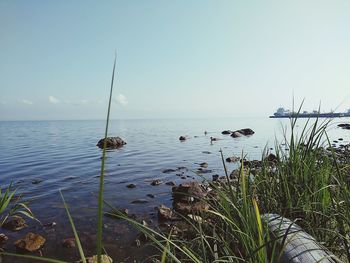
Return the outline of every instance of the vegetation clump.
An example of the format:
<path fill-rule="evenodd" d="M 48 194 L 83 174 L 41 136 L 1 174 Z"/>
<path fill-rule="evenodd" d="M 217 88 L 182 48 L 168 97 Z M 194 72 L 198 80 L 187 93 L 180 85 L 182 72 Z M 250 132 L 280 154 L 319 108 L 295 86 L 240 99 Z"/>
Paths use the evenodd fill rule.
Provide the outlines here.
<path fill-rule="evenodd" d="M 222 157 L 225 175 L 214 181 L 205 180 L 201 184 L 183 191 L 180 198 L 178 188 L 175 188 L 173 217 L 182 217 L 181 224 L 177 221 L 171 221 L 169 217 L 170 227 L 164 232 L 158 232 L 143 226 L 134 221 L 130 221 L 144 233 L 148 235 L 162 252 L 158 257 L 169 262 L 279 262 L 283 252 L 283 243 L 285 237 L 272 235 L 263 214 L 277 214 L 298 223 L 302 229 L 312 236 L 323 246 L 331 251 L 340 259 L 350 262 L 349 248 L 350 214 L 350 163 L 349 146 L 337 148 L 330 147 L 330 142 L 327 136 L 328 121 L 321 123 L 317 120 L 312 124 L 307 123 L 297 136 L 296 119 L 291 119 L 291 130 L 288 139 L 285 131 L 285 141 L 282 146 L 276 142 L 275 154 L 265 151 L 261 161 L 248 161 L 241 157 L 241 167 L 231 173 L 226 169 L 224 156 Z M 192 209 L 198 201 L 203 202 L 207 205 L 207 209 Z M 186 200 L 185 204 L 187 209 L 179 210 L 179 203 L 176 199 Z M 204 188 L 206 189 L 199 199 L 194 192 Z"/>

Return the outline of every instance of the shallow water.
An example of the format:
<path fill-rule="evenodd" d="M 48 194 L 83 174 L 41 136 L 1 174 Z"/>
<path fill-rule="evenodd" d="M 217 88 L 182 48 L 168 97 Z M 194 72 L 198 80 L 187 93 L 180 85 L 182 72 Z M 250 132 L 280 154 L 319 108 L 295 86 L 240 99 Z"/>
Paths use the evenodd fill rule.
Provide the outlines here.
<path fill-rule="evenodd" d="M 172 181 L 178 184 L 190 180 L 202 180 L 195 172 L 199 167 L 199 163 L 208 162 L 211 172 L 203 176 L 210 178 L 214 174 L 224 175 L 219 151 L 222 149 L 225 156 L 246 154 L 249 159 L 260 159 L 264 148 L 274 147 L 276 137 L 282 143 L 282 127 L 288 126 L 289 121 L 284 119 L 254 118 L 237 118 L 233 119 L 159 120 L 119 120 L 111 121 L 109 136 L 121 136 L 127 143 L 123 148 L 107 152 L 105 198 L 116 207 L 126 208 L 140 218 L 156 222 L 156 212 L 154 208 L 161 204 L 171 205 L 171 187 L 164 182 Z M 29 222 L 29 227 L 19 232 L 11 233 L 4 231 L 10 237 L 4 249 L 15 252 L 13 241 L 31 231 L 43 234 L 48 240 L 42 251 L 43 255 L 71 261 L 78 259 L 77 249 L 62 248 L 61 239 L 73 236 L 58 190 L 62 190 L 81 236 L 87 255 L 94 254 L 96 215 L 96 195 L 98 187 L 102 151 L 95 145 L 104 133 L 104 121 L 24 121 L 22 122 L 0 122 L 0 184 L 2 188 L 12 182 L 24 199 L 30 201 L 30 207 L 43 224 L 54 222 L 58 223 L 54 228 L 44 227 L 33 221 Z M 134 242 L 136 233 L 129 225 L 115 219 L 105 218 L 105 229 L 104 236 L 107 250 L 111 256 L 119 262 L 123 260 L 127 262 L 143 257 L 143 248 L 136 249 Z M 337 122 L 349 122 L 349 118 L 335 120 L 329 130 L 330 140 L 344 139 L 335 144 L 347 144 L 350 140 L 350 131 L 335 127 Z M 255 131 L 254 136 L 234 138 L 220 133 L 225 129 L 235 130 L 249 127 Z M 188 171 L 182 170 L 187 179 L 180 179 L 179 172 L 163 173 L 163 169 L 174 169 L 178 167 L 186 167 Z M 158 186 L 150 186 L 152 179 L 160 179 L 164 183 Z M 143 204 L 130 204 L 134 199 L 145 199 L 149 202 Z M 189 139 L 184 142 L 178 141 L 179 135 L 188 135 Z M 137 184 L 135 189 L 129 189 L 125 186 L 131 183 Z M 210 136 L 222 139 L 210 144 Z M 8 259 L 4 262 L 27 262 L 22 260 Z M 236 168 L 237 164 L 227 164 L 230 170 Z M 149 198 L 146 194 L 154 194 L 156 198 Z M 298 125 L 302 128 L 304 120 Z"/>

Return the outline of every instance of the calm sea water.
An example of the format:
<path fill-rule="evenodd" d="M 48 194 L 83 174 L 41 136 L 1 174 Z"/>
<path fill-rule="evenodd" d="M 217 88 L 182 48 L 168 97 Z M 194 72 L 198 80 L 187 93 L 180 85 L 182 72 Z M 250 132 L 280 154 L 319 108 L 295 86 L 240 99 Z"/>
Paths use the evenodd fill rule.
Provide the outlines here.
<path fill-rule="evenodd" d="M 289 120 L 262 118 L 235 118 L 236 119 L 156 120 L 119 120 L 111 121 L 109 136 L 121 136 L 127 143 L 124 148 L 107 152 L 105 199 L 118 208 L 128 208 L 130 212 L 150 222 L 156 222 L 157 218 L 155 207 L 161 204 L 171 206 L 171 187 L 164 182 L 172 181 L 178 184 L 190 180 L 202 180 L 195 172 L 199 167 L 199 163 L 207 162 L 212 173 L 205 174 L 209 179 L 214 174 L 224 175 L 219 151 L 222 149 L 225 156 L 247 154 L 248 159 L 260 159 L 264 148 L 274 147 L 275 138 L 282 142 L 282 127 L 288 127 Z M 13 244 L 16 239 L 31 231 L 43 234 L 48 240 L 42 251 L 43 255 L 73 261 L 79 257 L 76 249 L 62 248 L 61 239 L 73 236 L 59 193 L 61 189 L 72 213 L 88 256 L 94 254 L 96 215 L 96 201 L 102 152 L 96 145 L 97 141 L 104 136 L 104 121 L 25 121 L 21 122 L 0 122 L 0 186 L 4 187 L 12 182 L 18 193 L 23 195 L 24 200 L 29 201 L 31 209 L 43 224 L 57 222 L 55 228 L 43 227 L 36 222 L 28 220 L 29 227 L 19 232 L 14 233 L 4 232 L 10 236 L 5 248 L 11 251 L 15 251 Z M 127 223 L 105 217 L 105 241 L 107 252 L 118 261 L 132 262 L 134 258 L 143 258 L 145 248 L 135 248 L 134 241 L 137 233 Z M 349 122 L 349 119 L 338 119 L 330 126 L 329 134 L 332 140 L 344 139 L 336 145 L 350 143 L 350 131 L 335 127 L 337 122 Z M 220 134 L 225 129 L 235 130 L 250 127 L 256 132 L 252 137 L 233 138 Z M 184 166 L 188 169 L 180 178 L 178 172 L 163 173 L 163 169 L 175 169 Z M 161 179 L 164 183 L 156 187 L 149 185 L 153 179 Z M 140 204 L 131 204 L 135 199 L 145 199 L 148 203 Z M 183 143 L 178 140 L 180 135 L 188 135 L 189 139 Z M 222 139 L 210 144 L 210 136 Z M 136 188 L 130 189 L 125 186 L 131 183 L 136 184 Z M 26 262 L 22 260 L 7 259 L 7 262 Z M 237 164 L 228 164 L 229 169 L 235 169 Z M 154 194 L 156 198 L 149 198 L 146 194 Z"/>

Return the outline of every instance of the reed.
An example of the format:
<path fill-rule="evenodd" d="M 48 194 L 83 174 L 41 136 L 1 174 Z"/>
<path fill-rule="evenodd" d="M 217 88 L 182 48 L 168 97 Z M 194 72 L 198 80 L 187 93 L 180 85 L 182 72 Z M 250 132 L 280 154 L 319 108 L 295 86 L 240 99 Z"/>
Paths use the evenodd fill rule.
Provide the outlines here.
<path fill-rule="evenodd" d="M 15 199 L 16 190 L 12 190 L 12 184 L 11 184 L 4 190 L 0 188 L 0 227 L 6 222 L 9 217 L 14 216 L 24 215 L 24 216 L 38 221 L 28 206 L 28 204 L 24 202 L 20 202 L 17 200 L 20 200 L 20 196 Z"/>
<path fill-rule="evenodd" d="M 228 172 L 222 155 L 224 173 L 226 181 L 219 184 L 207 182 L 216 194 L 216 198 L 210 198 L 205 201 L 210 205 L 210 209 L 207 213 L 196 214 L 203 219 L 198 223 L 185 217 L 182 219 L 187 222 L 192 230 L 192 238 L 157 232 L 134 221 L 114 209 L 115 215 L 129 221 L 143 233 L 148 235 L 161 252 L 162 262 L 166 254 L 168 262 L 279 262 L 281 254 L 280 243 L 275 242 L 285 237 L 271 237 L 267 227 L 261 219 L 261 213 L 276 213 L 295 221 L 320 242 L 342 259 L 350 262 L 349 249 L 350 213 L 350 157 L 339 157 L 331 147 L 327 134 L 327 130 L 330 126 L 330 120 L 322 121 L 317 119 L 312 123 L 309 119 L 301 130 L 297 129 L 298 118 L 292 118 L 290 125 L 290 133 L 284 132 L 286 147 L 277 142 L 275 146 L 276 157 L 273 162 L 267 158 L 268 152 L 263 153 L 260 167 L 245 166 L 241 163 L 239 178 L 233 180 Z"/>

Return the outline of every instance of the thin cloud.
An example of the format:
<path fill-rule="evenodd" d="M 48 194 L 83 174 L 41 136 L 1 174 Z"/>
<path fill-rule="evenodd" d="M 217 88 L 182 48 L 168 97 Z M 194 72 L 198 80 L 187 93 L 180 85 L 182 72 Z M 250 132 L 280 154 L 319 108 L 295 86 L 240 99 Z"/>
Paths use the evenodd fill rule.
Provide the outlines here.
<path fill-rule="evenodd" d="M 53 96 L 49 96 L 49 102 L 53 104 L 61 103 L 59 102 L 61 101 Z"/>
<path fill-rule="evenodd" d="M 48 98 L 50 103 L 55 104 L 56 104 L 60 102 L 58 99 L 53 96 L 49 96 Z"/>
<path fill-rule="evenodd" d="M 29 100 L 25 99 L 20 99 L 19 102 L 27 105 L 33 105 L 33 102 Z"/>
<path fill-rule="evenodd" d="M 115 99 L 117 103 L 124 106 L 128 104 L 128 100 L 127 100 L 126 96 L 122 95 L 124 94 L 121 94 L 117 95 L 116 99 Z"/>

